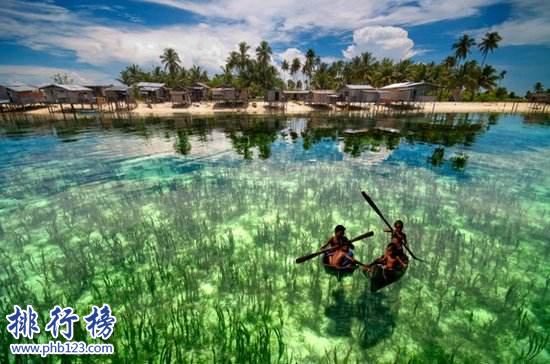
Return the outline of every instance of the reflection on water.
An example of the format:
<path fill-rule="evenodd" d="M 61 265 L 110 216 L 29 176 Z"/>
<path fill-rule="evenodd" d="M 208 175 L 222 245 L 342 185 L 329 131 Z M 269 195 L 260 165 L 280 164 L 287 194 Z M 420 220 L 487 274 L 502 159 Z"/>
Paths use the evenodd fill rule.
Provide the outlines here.
<path fill-rule="evenodd" d="M 115 360 L 133 362 L 329 362 L 405 362 L 548 362 L 550 273 L 547 227 L 550 214 L 550 130 L 545 116 L 481 114 L 373 117 L 312 115 L 307 117 L 223 115 L 214 117 L 136 118 L 90 118 L 65 121 L 5 119 L 0 124 L 0 314 L 12 313 L 14 305 L 32 304 L 39 312 L 42 327 L 53 305 L 73 306 L 77 313 L 89 311 L 90 306 L 108 302 L 119 320 L 109 342 L 115 344 Z M 390 219 L 403 218 L 413 251 L 427 263 L 413 261 L 404 279 L 373 295 L 364 276 L 358 272 L 340 281 L 326 274 L 317 260 L 296 266 L 294 259 L 319 247 L 337 223 L 345 224 L 351 237 L 372 229 L 376 236 L 356 244 L 356 255 L 364 262 L 380 255 L 386 240 L 379 219 L 359 196 L 362 188 L 370 193 Z M 0 347 L 7 348 L 14 340 L 4 329 L 0 335 Z M 76 324 L 75 339 L 92 343 L 81 326 Z M 48 342 L 50 336 L 40 334 L 33 341 Z M 2 350 L 0 361 L 15 360 Z"/>

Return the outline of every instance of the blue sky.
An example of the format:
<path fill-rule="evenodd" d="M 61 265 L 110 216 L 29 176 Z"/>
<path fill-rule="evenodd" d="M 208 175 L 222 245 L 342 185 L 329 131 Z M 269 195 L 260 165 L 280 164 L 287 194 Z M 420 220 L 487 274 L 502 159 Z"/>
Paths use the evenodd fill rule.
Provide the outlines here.
<path fill-rule="evenodd" d="M 159 63 L 159 55 L 166 46 L 176 48 L 186 68 L 196 64 L 212 73 L 218 72 L 228 53 L 242 40 L 254 46 L 264 39 L 272 44 L 275 62 L 302 56 L 310 46 L 325 60 L 347 59 L 368 50 L 378 57 L 388 57 L 398 60 L 406 58 L 424 62 L 439 61 L 451 53 L 451 46 L 462 33 L 468 33 L 479 39 L 487 31 L 498 31 L 503 37 L 501 47 L 488 57 L 488 63 L 508 72 L 502 84 L 521 95 L 538 80 L 550 88 L 550 0 L 387 0 L 320 0 L 312 1 L 290 0 L 177 0 L 73 1 L 58 0 L 42 1 L 1 0 L 0 17 L 0 83 L 24 82 L 37 84 L 51 81 L 52 74 L 66 71 L 77 83 L 113 83 L 126 64 L 135 63 L 147 69 Z M 479 52 L 474 51 L 471 58 L 481 59 Z"/>

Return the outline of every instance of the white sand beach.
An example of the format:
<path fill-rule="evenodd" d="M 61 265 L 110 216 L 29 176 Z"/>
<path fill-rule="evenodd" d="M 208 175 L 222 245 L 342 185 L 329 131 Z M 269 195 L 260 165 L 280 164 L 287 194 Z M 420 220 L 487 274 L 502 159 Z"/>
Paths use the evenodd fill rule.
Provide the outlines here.
<path fill-rule="evenodd" d="M 144 103 L 138 103 L 137 107 L 131 110 L 133 114 L 141 116 L 168 116 L 180 114 L 207 115 L 222 113 L 261 114 L 279 113 L 283 112 L 287 114 L 305 114 L 317 111 L 329 111 L 333 112 L 346 111 L 335 107 L 321 109 L 295 102 L 287 102 L 284 109 L 269 107 L 268 103 L 262 101 L 258 102 L 250 102 L 244 107 L 221 107 L 210 102 L 193 103 L 190 107 L 180 108 L 173 108 L 172 103 L 168 102 L 148 105 Z M 437 102 L 431 103 L 416 104 L 416 108 L 404 110 L 409 112 L 432 113 L 475 113 L 479 112 L 504 113 L 530 113 L 535 112 L 550 113 L 550 106 L 523 102 L 514 103 L 510 102 Z M 398 107 L 391 109 L 381 106 L 371 106 L 365 110 L 384 112 L 405 111 Z M 46 115 L 50 112 L 46 107 L 26 112 L 32 115 Z M 54 113 L 61 113 L 59 106 L 53 106 Z M 105 110 L 104 114 L 111 114 L 109 110 Z M 64 110 L 70 110 L 68 104 Z"/>

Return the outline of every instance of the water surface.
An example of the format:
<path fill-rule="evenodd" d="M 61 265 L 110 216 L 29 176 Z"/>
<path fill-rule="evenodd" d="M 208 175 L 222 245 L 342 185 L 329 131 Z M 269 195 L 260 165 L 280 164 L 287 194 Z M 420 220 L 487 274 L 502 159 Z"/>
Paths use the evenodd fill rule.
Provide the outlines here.
<path fill-rule="evenodd" d="M 109 342 L 115 345 L 114 361 L 130 362 L 335 363 L 402 363 L 417 362 L 502 363 L 547 362 L 550 319 L 550 246 L 547 232 L 550 219 L 550 119 L 537 115 L 451 114 L 446 115 L 344 116 L 236 116 L 156 118 L 90 118 L 65 121 L 6 119 L 0 122 L 0 299 L 1 317 L 13 312 L 13 305 L 33 305 L 40 313 L 39 323 L 43 329 L 53 305 L 72 306 L 78 314 L 88 313 L 92 305 L 110 304 L 118 321 Z M 387 241 L 381 221 L 360 196 L 360 190 L 367 190 L 390 220 L 403 219 L 412 250 L 426 262 L 413 261 L 404 279 L 376 294 L 370 293 L 368 282 L 360 272 L 341 281 L 325 273 L 316 259 L 298 266 L 293 260 L 320 247 L 336 224 L 344 224 L 350 237 L 373 229 L 375 237 L 356 244 L 356 257 L 366 263 L 381 254 Z M 15 360 L 6 350 L 15 340 L 3 329 L 0 335 L 0 361 Z M 93 342 L 81 325 L 76 325 L 75 341 Z M 48 342 L 52 338 L 43 331 L 33 342 Z M 87 357 L 93 362 L 103 362 L 105 357 Z"/>

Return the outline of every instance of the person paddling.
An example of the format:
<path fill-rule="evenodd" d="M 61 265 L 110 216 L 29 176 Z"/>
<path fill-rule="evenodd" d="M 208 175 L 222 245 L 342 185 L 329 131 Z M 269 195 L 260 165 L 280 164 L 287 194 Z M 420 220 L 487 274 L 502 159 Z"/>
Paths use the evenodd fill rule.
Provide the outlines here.
<path fill-rule="evenodd" d="M 323 250 L 329 247 L 332 248 L 340 248 L 347 239 L 346 235 L 345 237 L 345 232 L 346 228 L 342 225 L 337 225 L 334 230 L 334 235 L 330 238 L 328 240 L 325 244 L 321 246 L 319 250 Z M 338 249 L 334 249 L 324 253 L 323 261 L 327 264 L 331 264 L 332 260 L 332 257 Z"/>
<path fill-rule="evenodd" d="M 358 261 L 353 257 L 352 244 L 346 239 L 342 244 L 340 248 L 335 251 L 329 258 L 329 264 L 336 268 L 349 268 L 357 265 L 364 265 Z"/>
<path fill-rule="evenodd" d="M 394 227 L 393 231 L 388 228 L 384 228 L 384 232 L 392 232 L 391 241 L 388 246 L 393 244 L 398 249 L 397 254 L 400 256 L 406 256 L 403 249 L 404 247 L 410 255 L 415 259 L 419 260 L 412 252 L 409 248 L 406 235 L 403 230 L 404 224 L 402 220 L 396 220 L 394 223 Z"/>
<path fill-rule="evenodd" d="M 327 264 L 331 265 L 335 267 L 345 265 L 352 265 L 347 263 L 347 261 L 352 262 L 348 258 L 353 259 L 354 250 L 354 246 L 345 235 L 346 228 L 342 225 L 337 225 L 334 230 L 335 232 L 334 234 L 325 244 L 321 246 L 320 251 L 330 246 L 332 248 L 338 248 L 334 250 L 326 253 L 325 252 L 323 261 Z"/>
<path fill-rule="evenodd" d="M 408 258 L 404 255 L 400 255 L 398 249 L 395 244 L 389 244 L 386 249 L 385 254 L 377 259 L 371 263 L 367 265 L 367 269 L 371 268 L 375 265 L 379 265 L 385 270 L 401 270 L 407 267 L 408 263 Z"/>
<path fill-rule="evenodd" d="M 320 250 L 322 250 L 330 246 L 331 247 L 337 247 L 342 246 L 344 241 L 348 240 L 346 236 L 345 237 L 345 232 L 346 228 L 342 225 L 337 225 L 334 230 L 334 235 L 330 238 L 328 240 L 325 244 L 321 246 Z"/>

